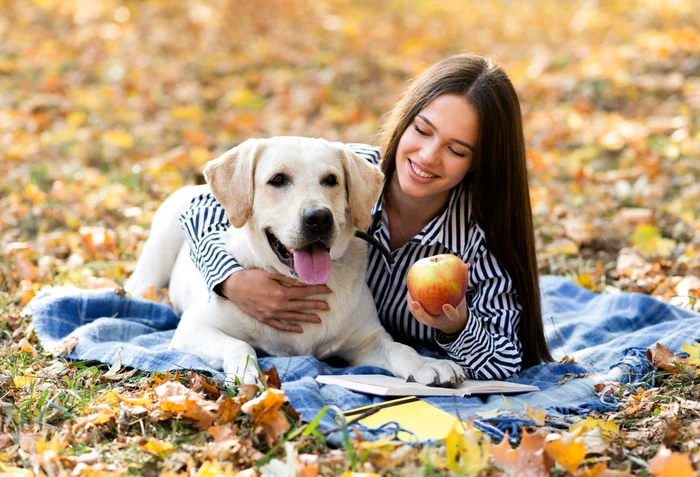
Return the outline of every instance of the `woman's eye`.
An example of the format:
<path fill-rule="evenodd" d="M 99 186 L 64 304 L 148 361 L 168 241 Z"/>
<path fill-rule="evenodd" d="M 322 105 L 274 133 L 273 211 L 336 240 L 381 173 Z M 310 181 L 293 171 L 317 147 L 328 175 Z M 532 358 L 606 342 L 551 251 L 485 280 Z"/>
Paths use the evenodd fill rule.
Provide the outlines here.
<path fill-rule="evenodd" d="M 282 174 L 275 174 L 268 182 L 268 184 L 272 185 L 277 187 L 285 185 L 288 183 L 288 179 L 286 175 Z"/>
<path fill-rule="evenodd" d="M 323 180 L 323 184 L 329 186 L 334 186 L 338 184 L 337 179 L 338 178 L 334 175 L 332 174 L 328 176 Z"/>
<path fill-rule="evenodd" d="M 459 157 L 465 157 L 465 154 L 460 153 L 456 151 L 451 148 L 449 148 L 451 152 L 455 155 Z"/>
<path fill-rule="evenodd" d="M 414 125 L 414 129 L 421 135 L 424 136 L 428 136 L 428 134 L 424 131 L 420 129 L 417 125 Z"/>

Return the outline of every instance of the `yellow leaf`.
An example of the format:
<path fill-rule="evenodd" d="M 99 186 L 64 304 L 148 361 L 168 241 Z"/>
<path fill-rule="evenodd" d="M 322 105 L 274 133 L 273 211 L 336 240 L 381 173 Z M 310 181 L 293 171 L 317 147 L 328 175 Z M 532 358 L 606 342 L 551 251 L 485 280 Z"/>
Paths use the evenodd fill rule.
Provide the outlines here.
<path fill-rule="evenodd" d="M 201 108 L 197 106 L 181 106 L 170 109 L 170 114 L 173 119 L 182 120 L 186 120 L 199 121 L 202 119 L 203 115 Z"/>
<path fill-rule="evenodd" d="M 109 422 L 117 414 L 117 410 L 108 404 L 100 404 L 93 407 L 89 407 L 90 411 L 98 411 L 86 416 L 78 419 L 78 422 L 83 424 L 88 423 L 99 424 L 103 424 Z"/>
<path fill-rule="evenodd" d="M 587 289 L 592 290 L 594 289 L 594 285 L 591 277 L 588 273 L 585 273 L 578 275 L 575 280 L 577 284 Z"/>
<path fill-rule="evenodd" d="M 153 438 L 150 438 L 147 443 L 143 445 L 144 450 L 153 454 L 157 456 L 163 457 L 169 453 L 173 451 L 174 447 L 171 443 Z"/>
<path fill-rule="evenodd" d="M 36 381 L 37 377 L 35 376 L 28 375 L 22 376 L 17 375 L 13 377 L 14 386 L 17 388 L 21 388 L 27 385 L 30 385 Z"/>
<path fill-rule="evenodd" d="M 569 431 L 574 433 L 579 431 L 582 433 L 596 428 L 596 427 L 600 428 L 604 437 L 610 437 L 614 434 L 619 434 L 619 426 L 612 420 L 608 421 L 604 421 L 600 419 L 595 419 L 587 416 L 586 418 L 571 426 Z"/>
<path fill-rule="evenodd" d="M 200 468 L 196 476 L 199 477 L 234 477 L 238 475 L 233 469 L 233 465 L 229 463 L 225 468 L 218 462 L 205 461 Z"/>
<path fill-rule="evenodd" d="M 201 147 L 196 147 L 191 150 L 190 154 L 191 160 L 192 158 L 193 163 L 199 166 L 203 165 L 211 159 L 211 155 L 209 151 L 205 148 Z"/>
<path fill-rule="evenodd" d="M 456 423 L 448 434 L 445 441 L 446 451 L 448 462 L 448 468 L 452 471 L 460 471 L 471 475 L 476 474 L 489 466 L 489 460 L 491 443 L 488 436 L 482 436 L 481 432 L 470 424 L 464 430 L 461 435 L 457 429 L 460 424 Z"/>
<path fill-rule="evenodd" d="M 66 119 L 66 123 L 71 127 L 78 127 L 84 124 L 87 119 L 87 114 L 81 111 L 75 111 L 77 112 L 72 112 L 67 115 Z"/>
<path fill-rule="evenodd" d="M 19 468 L 17 467 L 7 466 L 0 462 L 0 472 L 1 470 L 3 475 L 14 477 L 33 477 L 36 475 L 32 470 Z"/>
<path fill-rule="evenodd" d="M 45 201 L 45 194 L 35 183 L 29 183 L 25 185 L 23 192 L 23 198 L 29 199 L 31 201 L 35 204 L 39 204 Z"/>
<path fill-rule="evenodd" d="M 686 358 L 686 362 L 694 366 L 700 366 L 700 343 L 695 342 L 691 344 L 682 344 L 681 347 L 683 351 L 689 354 L 689 358 Z"/>
<path fill-rule="evenodd" d="M 673 452 L 664 446 L 662 446 L 657 453 L 656 456 L 649 461 L 650 469 L 653 474 L 659 477 L 697 477 L 691 464 L 689 455 L 685 453 L 679 453 Z"/>
<path fill-rule="evenodd" d="M 603 432 L 603 437 L 610 437 L 614 434 L 619 434 L 620 432 L 619 425 L 613 420 L 609 420 L 605 422 L 598 425 Z"/>
<path fill-rule="evenodd" d="M 661 256 L 669 256 L 676 243 L 670 239 L 663 238 L 658 228 L 649 224 L 638 224 L 633 235 L 633 245 L 646 254 L 657 254 Z"/>
<path fill-rule="evenodd" d="M 133 137 L 127 132 L 122 130 L 114 130 L 103 133 L 102 138 L 103 142 L 108 145 L 115 146 L 121 149 L 129 149 L 133 147 L 134 143 Z"/>
<path fill-rule="evenodd" d="M 566 470 L 575 475 L 579 466 L 585 457 L 586 451 L 581 435 L 584 428 L 580 427 L 575 431 L 562 435 L 554 433 L 547 436 L 545 443 L 545 449 L 548 455 Z"/>
<path fill-rule="evenodd" d="M 528 405 L 526 408 L 527 415 L 534 420 L 536 425 L 540 425 L 541 426 L 545 424 L 546 413 L 542 407 L 537 411 L 532 407 Z"/>

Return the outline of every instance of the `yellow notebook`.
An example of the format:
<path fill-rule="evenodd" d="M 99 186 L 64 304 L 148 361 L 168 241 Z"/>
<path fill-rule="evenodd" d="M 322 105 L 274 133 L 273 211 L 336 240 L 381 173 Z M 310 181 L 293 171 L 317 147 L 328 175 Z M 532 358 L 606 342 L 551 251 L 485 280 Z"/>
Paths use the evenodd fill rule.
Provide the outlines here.
<path fill-rule="evenodd" d="M 416 397 L 411 396 L 351 410 L 343 413 L 348 421 L 355 419 L 365 413 L 375 409 L 379 409 L 370 415 L 359 420 L 360 423 L 368 427 L 376 428 L 390 421 L 395 421 L 403 428 L 411 431 L 416 434 L 416 438 L 406 432 L 399 432 L 397 437 L 402 440 L 412 442 L 416 440 L 439 439 L 444 439 L 453 427 L 459 420 L 450 414 Z"/>

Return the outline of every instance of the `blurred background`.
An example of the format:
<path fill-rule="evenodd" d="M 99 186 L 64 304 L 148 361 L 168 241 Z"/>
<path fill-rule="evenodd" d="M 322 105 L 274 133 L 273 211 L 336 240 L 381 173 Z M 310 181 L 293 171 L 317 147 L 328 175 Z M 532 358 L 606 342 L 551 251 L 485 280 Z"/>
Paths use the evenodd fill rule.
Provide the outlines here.
<path fill-rule="evenodd" d="M 689 307 L 700 294 L 700 118 L 700 4 L 687 0 L 573 1 L 431 1 L 205 0 L 170 1 L 20 0 L 0 2 L 0 287 L 9 299 L 23 304 L 45 283 L 91 286 L 121 284 L 133 265 L 156 207 L 175 188 L 200 181 L 203 164 L 249 137 L 304 135 L 348 142 L 376 143 L 377 128 L 411 78 L 436 61 L 454 53 L 473 52 L 493 56 L 513 80 L 522 102 L 541 272 L 567 274 L 592 290 L 635 290 L 674 300 L 685 290 Z"/>

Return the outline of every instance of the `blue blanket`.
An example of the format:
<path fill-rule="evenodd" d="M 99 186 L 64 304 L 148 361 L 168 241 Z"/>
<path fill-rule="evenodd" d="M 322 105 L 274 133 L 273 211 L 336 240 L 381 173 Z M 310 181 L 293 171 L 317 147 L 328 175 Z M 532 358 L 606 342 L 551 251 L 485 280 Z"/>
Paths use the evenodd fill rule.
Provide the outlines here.
<path fill-rule="evenodd" d="M 564 278 L 548 276 L 541 279 L 543 313 L 547 338 L 555 359 L 568 355 L 575 357 L 573 364 L 544 364 L 525 370 L 511 381 L 537 385 L 542 391 L 508 397 L 509 411 L 521 411 L 527 406 L 541 406 L 555 416 L 584 415 L 593 410 L 614 410 L 618 404 L 614 397 L 600 399 L 594 392 L 594 385 L 606 381 L 633 383 L 641 381 L 652 369 L 644 351 L 658 341 L 678 353 L 681 344 L 700 338 L 700 315 L 640 294 L 594 294 Z M 179 319 L 172 309 L 164 305 L 120 295 L 111 290 L 92 291 L 60 288 L 46 288 L 28 304 L 25 311 L 33 317 L 36 335 L 48 351 L 71 334 L 78 337 L 77 345 L 67 357 L 80 360 L 93 360 L 113 364 L 118 354 L 123 365 L 147 371 L 186 370 L 193 369 L 207 372 L 221 379 L 226 377 L 198 356 L 166 349 Z M 389 373 L 379 368 L 337 368 L 308 356 L 287 358 L 265 357 L 259 360 L 262 369 L 277 367 L 283 382 L 283 388 L 293 406 L 307 422 L 314 418 L 323 406 L 335 406 L 345 410 L 380 402 L 380 398 L 358 394 L 337 386 L 319 384 L 314 378 L 320 374 L 340 374 Z M 428 402 L 462 418 L 504 407 L 504 398 L 498 394 L 485 398 L 428 398 Z M 326 413 L 320 424 L 323 431 L 331 431 L 338 426 L 331 413 Z M 369 430 L 362 428 L 369 439 L 386 435 L 396 429 Z M 500 431 L 484 419 L 478 423 L 497 438 Z M 337 431 L 330 434 L 329 443 L 341 443 L 342 435 Z"/>

